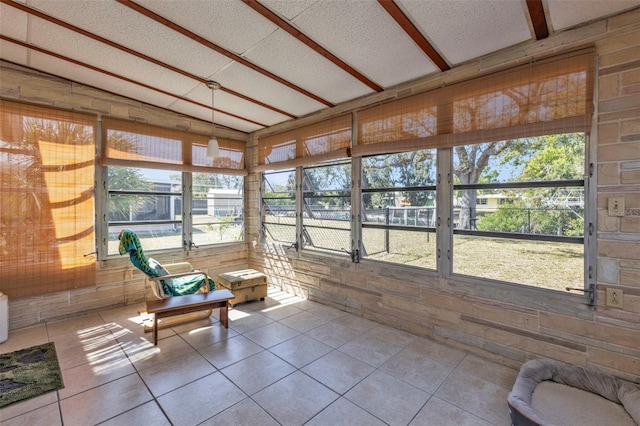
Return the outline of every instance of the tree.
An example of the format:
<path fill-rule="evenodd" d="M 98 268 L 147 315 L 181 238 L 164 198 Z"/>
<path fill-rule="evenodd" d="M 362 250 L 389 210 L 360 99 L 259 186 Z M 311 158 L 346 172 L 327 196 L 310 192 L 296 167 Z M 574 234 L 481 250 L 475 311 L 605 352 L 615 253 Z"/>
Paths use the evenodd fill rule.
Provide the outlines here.
<path fill-rule="evenodd" d="M 363 159 L 363 188 L 390 188 L 393 192 L 393 188 L 406 188 L 435 185 L 435 156 L 432 150 L 422 150 L 395 154 L 374 156 Z M 400 191 L 402 197 L 408 205 L 417 206 L 424 206 L 428 204 L 426 191 Z M 364 205 L 370 208 L 376 205 L 383 205 L 388 204 L 387 193 L 366 193 L 363 198 Z"/>
<path fill-rule="evenodd" d="M 506 191 L 510 201 L 500 206 L 497 212 L 484 216 L 478 224 L 478 229 L 492 231 L 521 232 L 578 236 L 583 234 L 583 217 L 584 213 L 583 198 L 583 189 L 567 188 L 560 185 L 556 187 Z M 529 155 L 515 155 L 523 152 L 513 150 L 501 158 L 502 162 L 524 167 L 516 180 L 521 182 L 532 181 L 556 181 L 581 179 L 584 174 L 585 142 L 584 133 L 545 136 L 527 139 Z"/>
<path fill-rule="evenodd" d="M 457 162 L 454 162 L 454 175 L 457 180 L 456 183 L 463 184 L 478 184 L 492 157 L 500 155 L 516 144 L 516 140 L 508 140 L 499 142 L 476 144 L 464 146 L 458 146 L 454 148 L 456 156 Z M 477 195 L 476 190 L 463 190 L 463 194 L 459 201 L 460 203 L 460 214 L 458 220 L 458 228 L 465 229 L 471 229 L 471 219 L 475 219 L 475 210 Z M 494 173 L 491 177 L 495 177 Z"/>
<path fill-rule="evenodd" d="M 148 191 L 152 190 L 153 184 L 151 181 L 145 179 L 141 172 L 134 168 L 122 167 L 108 167 L 108 187 L 110 191 L 125 190 Z M 110 221 L 128 221 L 143 209 L 145 202 L 153 200 L 153 197 L 148 195 L 116 194 L 109 197 L 108 205 L 109 217 Z"/>
<path fill-rule="evenodd" d="M 578 75 L 573 78 L 567 77 L 566 85 L 551 81 L 545 81 L 526 83 L 520 86 L 505 88 L 496 87 L 495 89 L 456 100 L 452 108 L 453 119 L 451 124 L 455 133 L 471 132 L 486 129 L 504 128 L 537 121 L 540 116 L 550 120 L 567 117 L 567 111 L 561 108 L 548 108 L 550 99 L 574 93 L 573 86 L 584 84 L 584 75 Z M 513 139 L 504 141 L 458 146 L 454 150 L 458 162 L 454 168 L 454 174 L 460 184 L 477 184 L 489 163 L 491 157 L 504 155 L 503 162 L 531 155 L 533 147 L 526 143 L 527 139 Z M 475 217 L 476 190 L 464 190 L 460 203 L 460 216 L 458 220 L 458 228 L 470 229 L 471 219 Z"/>

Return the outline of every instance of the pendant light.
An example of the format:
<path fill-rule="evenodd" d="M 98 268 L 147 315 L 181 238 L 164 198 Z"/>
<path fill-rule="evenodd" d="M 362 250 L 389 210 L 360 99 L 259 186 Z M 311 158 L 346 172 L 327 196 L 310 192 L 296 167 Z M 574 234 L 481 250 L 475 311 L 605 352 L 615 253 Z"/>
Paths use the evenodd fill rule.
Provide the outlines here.
<path fill-rule="evenodd" d="M 219 89 L 221 86 L 218 82 L 212 81 L 206 81 L 206 85 L 211 89 L 212 93 L 212 124 L 213 128 L 212 131 L 212 135 L 208 143 L 207 150 L 207 157 L 215 158 L 219 156 L 219 147 L 218 142 L 215 135 L 215 123 L 214 119 L 215 115 L 215 90 Z"/>

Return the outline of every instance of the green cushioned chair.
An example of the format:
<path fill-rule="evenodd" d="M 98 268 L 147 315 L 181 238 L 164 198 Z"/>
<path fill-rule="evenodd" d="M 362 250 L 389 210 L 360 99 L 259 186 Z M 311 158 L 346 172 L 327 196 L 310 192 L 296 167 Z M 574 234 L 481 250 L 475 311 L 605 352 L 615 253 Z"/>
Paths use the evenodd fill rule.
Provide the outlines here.
<path fill-rule="evenodd" d="M 189 262 L 182 262 L 163 265 L 154 259 L 146 257 L 138 236 L 133 230 L 125 228 L 119 233 L 119 253 L 123 255 L 128 252 L 132 264 L 146 275 L 151 284 L 152 290 L 156 298 L 163 299 L 169 297 L 176 297 L 202 292 L 212 291 L 216 289 L 215 281 L 205 273 L 194 269 Z M 177 322 L 173 321 L 170 325 L 174 325 L 210 316 L 213 310 L 208 310 L 206 315 L 200 314 L 193 318 L 183 319 Z M 149 332 L 150 326 L 145 324 L 145 329 Z M 185 318 L 191 314 L 184 314 Z"/>

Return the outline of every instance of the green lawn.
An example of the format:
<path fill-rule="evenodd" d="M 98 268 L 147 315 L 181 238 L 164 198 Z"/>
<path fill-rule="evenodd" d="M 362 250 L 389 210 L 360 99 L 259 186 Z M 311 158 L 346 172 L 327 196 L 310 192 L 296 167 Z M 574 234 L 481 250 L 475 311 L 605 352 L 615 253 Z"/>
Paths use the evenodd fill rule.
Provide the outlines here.
<path fill-rule="evenodd" d="M 456 235 L 454 239 L 453 256 L 453 273 L 524 284 L 533 286 L 563 290 L 568 286 L 583 288 L 584 262 L 584 250 L 582 245 L 576 244 L 461 236 Z M 364 235 L 363 238 L 368 248 L 369 258 L 436 269 L 436 254 L 435 235 L 427 233 L 402 231 L 395 231 L 398 235 L 394 237 L 393 230 L 390 234 L 390 249 L 388 254 L 384 249 L 384 231 L 368 229 L 368 234 L 379 233 L 381 235 Z"/>

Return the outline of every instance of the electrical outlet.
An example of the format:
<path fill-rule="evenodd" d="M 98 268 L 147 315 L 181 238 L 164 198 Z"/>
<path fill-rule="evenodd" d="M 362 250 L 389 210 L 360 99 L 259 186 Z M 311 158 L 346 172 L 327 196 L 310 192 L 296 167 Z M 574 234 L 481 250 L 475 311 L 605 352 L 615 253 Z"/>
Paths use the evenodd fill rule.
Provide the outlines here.
<path fill-rule="evenodd" d="M 608 198 L 608 216 L 624 216 L 625 206 L 624 198 Z"/>
<path fill-rule="evenodd" d="M 606 305 L 609 306 L 621 308 L 623 307 L 623 291 L 620 289 L 610 288 L 606 288 Z"/>

